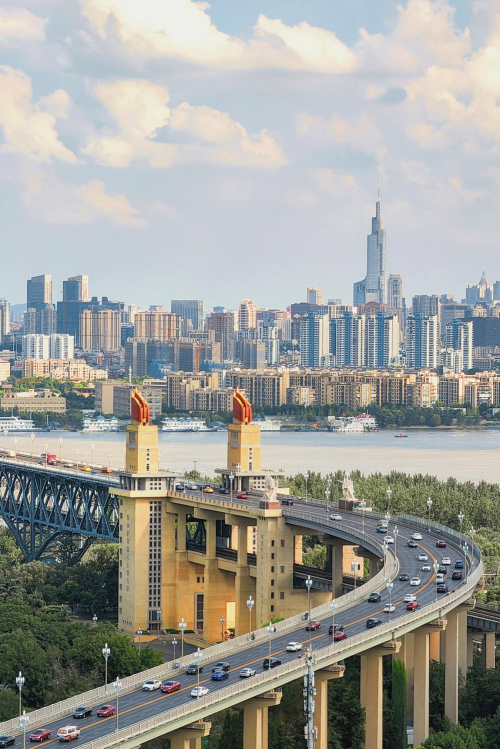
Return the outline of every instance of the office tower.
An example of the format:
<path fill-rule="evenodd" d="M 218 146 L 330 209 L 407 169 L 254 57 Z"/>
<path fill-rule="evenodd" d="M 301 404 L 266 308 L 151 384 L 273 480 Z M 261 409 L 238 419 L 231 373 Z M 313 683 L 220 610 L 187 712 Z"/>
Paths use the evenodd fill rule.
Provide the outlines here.
<path fill-rule="evenodd" d="M 69 278 L 63 282 L 63 301 L 72 301 L 89 302 L 89 284 L 88 275 L 79 275 Z"/>
<path fill-rule="evenodd" d="M 343 313 L 342 317 L 332 318 L 329 323 L 330 345 L 330 350 L 335 359 L 335 366 L 365 366 L 366 358 L 366 319 L 364 315 L 356 315 L 349 311 Z"/>
<path fill-rule="evenodd" d="M 135 339 L 142 340 L 169 341 L 181 337 L 181 317 L 177 314 L 170 313 L 162 311 L 154 312 L 137 312 L 134 319 L 135 331 Z"/>
<path fill-rule="evenodd" d="M 0 342 L 4 336 L 9 334 L 11 329 L 10 316 L 10 303 L 4 299 L 0 299 Z"/>
<path fill-rule="evenodd" d="M 478 285 L 469 285 L 466 290 L 466 303 L 471 306 L 475 305 L 479 302 L 484 302 L 491 303 L 494 298 L 494 287 L 490 286 L 486 278 L 484 269 Z"/>
<path fill-rule="evenodd" d="M 23 331 L 25 335 L 36 334 L 37 330 L 37 311 L 32 308 L 28 308 L 23 314 Z"/>
<path fill-rule="evenodd" d="M 466 303 L 453 302 L 441 303 L 440 328 L 440 334 L 443 341 L 445 340 L 447 326 L 454 320 L 465 318 L 469 311 L 469 307 Z"/>
<path fill-rule="evenodd" d="M 493 285 L 493 297 L 494 301 L 500 301 L 500 281 L 496 281 Z"/>
<path fill-rule="evenodd" d="M 208 315 L 207 320 L 207 331 L 215 331 L 215 341 L 221 344 L 222 354 L 223 361 L 233 361 L 235 354 L 235 345 L 234 316 L 225 309 L 224 311 L 215 311 Z"/>
<path fill-rule="evenodd" d="M 49 336 L 38 334 L 27 334 L 22 337 L 22 359 L 50 359 L 50 340 Z"/>
<path fill-rule="evenodd" d="M 473 367 L 472 359 L 473 357 L 474 338 L 473 333 L 473 322 L 459 319 L 455 319 L 446 326 L 445 344 L 446 348 L 461 352 L 463 371 L 466 372 Z"/>
<path fill-rule="evenodd" d="M 324 291 L 314 286 L 315 287 L 307 287 L 307 294 L 306 298 L 308 304 L 319 305 L 324 305 Z"/>
<path fill-rule="evenodd" d="M 238 312 L 238 330 L 255 329 L 257 325 L 257 306 L 249 299 L 245 299 L 241 301 Z"/>
<path fill-rule="evenodd" d="M 322 359 L 329 354 L 329 320 L 328 315 L 323 315 L 313 312 L 309 312 L 302 316 L 300 324 L 300 344 L 301 366 L 308 367 L 318 367 L 322 365 Z"/>
<path fill-rule="evenodd" d="M 80 313 L 79 333 L 79 344 L 82 349 L 88 351 L 111 351 L 120 348 L 120 319 L 121 315 L 120 311 L 114 310 L 101 310 L 99 311 L 85 310 Z"/>
<path fill-rule="evenodd" d="M 279 346 L 278 329 L 276 325 L 266 325 L 262 322 L 259 322 L 258 331 L 258 336 L 259 340 L 263 341 L 265 345 L 265 360 L 268 365 L 275 365 L 279 360 Z"/>
<path fill-rule="evenodd" d="M 376 213 L 372 220 L 372 229 L 371 233 L 367 238 L 367 272 L 364 280 L 354 284 L 353 295 L 353 302 L 354 306 L 372 301 L 385 304 L 385 268 L 386 236 L 381 215 L 381 206 L 380 183 L 379 182 L 376 206 Z"/>
<path fill-rule="evenodd" d="M 171 312 L 180 316 L 182 319 L 183 336 L 187 333 L 188 329 L 187 321 L 191 321 L 193 330 L 203 330 L 204 314 L 203 300 L 171 300 Z"/>
<path fill-rule="evenodd" d="M 39 332 L 44 335 L 51 335 L 57 332 L 57 313 L 53 304 L 47 304 L 37 315 L 39 322 Z"/>
<path fill-rule="evenodd" d="M 408 316 L 406 328 L 406 363 L 409 368 L 428 368 L 433 369 L 438 365 L 439 339 L 438 323 L 439 319 L 437 315 L 426 316 L 419 312 Z"/>
<path fill-rule="evenodd" d="M 129 305 L 128 307 L 127 322 L 132 325 L 134 324 L 136 314 L 141 311 L 139 307 L 136 305 Z"/>
<path fill-rule="evenodd" d="M 440 303 L 438 295 L 417 295 L 413 297 L 412 306 L 414 314 L 419 313 L 424 316 L 430 316 L 439 315 L 440 311 Z"/>
<path fill-rule="evenodd" d="M 391 274 L 388 281 L 387 302 L 387 307 L 398 308 L 398 309 L 402 308 L 402 280 L 400 275 Z"/>
<path fill-rule="evenodd" d="M 50 355 L 50 359 L 67 360 L 74 358 L 74 337 L 67 334 L 53 334 L 49 336 Z"/>
<path fill-rule="evenodd" d="M 39 311 L 44 308 L 45 305 L 52 303 L 52 280 L 51 275 L 45 275 L 47 274 L 33 277 L 27 281 L 27 309 L 31 308 Z"/>
<path fill-rule="evenodd" d="M 391 315 L 380 312 L 376 315 L 367 317 L 365 325 L 365 340 L 366 358 L 365 365 L 368 367 L 387 367 L 399 360 L 400 325 L 399 320 L 397 315 Z"/>
<path fill-rule="evenodd" d="M 264 341 L 252 339 L 243 339 L 240 343 L 240 357 L 244 368 L 254 370 L 264 369 L 266 366 L 266 344 Z"/>

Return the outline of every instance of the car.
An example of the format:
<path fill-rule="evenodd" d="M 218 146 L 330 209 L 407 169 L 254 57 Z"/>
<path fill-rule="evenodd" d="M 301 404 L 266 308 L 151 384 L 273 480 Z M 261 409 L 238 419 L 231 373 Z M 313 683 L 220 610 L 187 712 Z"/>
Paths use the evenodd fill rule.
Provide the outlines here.
<path fill-rule="evenodd" d="M 410 586 L 419 586 L 421 583 L 420 577 L 416 576 L 414 577 L 412 577 L 410 581 Z"/>
<path fill-rule="evenodd" d="M 221 669 L 219 669 L 212 672 L 211 680 L 218 681 L 229 679 L 229 675 L 228 672 Z"/>
<path fill-rule="evenodd" d="M 367 619 L 366 624 L 366 628 L 368 629 L 373 628 L 382 624 L 382 619 L 372 617 Z"/>
<path fill-rule="evenodd" d="M 245 492 L 241 492 L 237 494 L 237 498 L 240 499 L 248 499 L 248 494 Z"/>
<path fill-rule="evenodd" d="M 383 525 L 380 525 L 376 527 L 376 531 L 377 533 L 386 534 L 388 529 L 387 530 L 387 526 Z"/>
<path fill-rule="evenodd" d="M 142 687 L 142 691 L 153 691 L 157 690 L 161 688 L 161 680 L 149 679 L 143 683 Z"/>
<path fill-rule="evenodd" d="M 256 670 L 247 666 L 240 671 L 239 676 L 242 678 L 248 678 L 256 675 Z"/>
<path fill-rule="evenodd" d="M 51 734 L 51 730 L 43 728 L 40 728 L 33 731 L 30 735 L 30 741 L 35 742 L 41 742 L 45 740 L 50 738 Z"/>
<path fill-rule="evenodd" d="M 440 593 L 446 593 L 448 592 L 448 588 L 446 584 L 447 583 L 442 582 L 437 585 L 437 592 Z"/>
<path fill-rule="evenodd" d="M 185 674 L 190 675 L 196 675 L 203 672 L 203 666 L 199 666 L 199 668 L 197 663 L 192 663 L 187 666 Z"/>
<path fill-rule="evenodd" d="M 111 716 L 115 714 L 115 706 L 107 704 L 99 708 L 96 713 L 98 717 L 107 717 Z"/>
<path fill-rule="evenodd" d="M 342 625 L 334 625 L 336 626 L 331 625 L 330 624 L 328 633 L 331 637 L 335 629 L 335 632 L 340 631 L 344 632 L 344 626 Z"/>
<path fill-rule="evenodd" d="M 294 641 L 287 643 L 286 650 L 288 652 L 296 652 L 302 650 L 302 643 Z"/>
<path fill-rule="evenodd" d="M 161 692 L 169 694 L 179 690 L 181 687 L 181 682 L 177 681 L 170 680 L 166 680 L 162 682 L 162 683 L 160 688 Z"/>
<path fill-rule="evenodd" d="M 344 640 L 347 638 L 347 634 L 345 632 L 343 628 L 336 630 L 333 637 L 334 642 L 336 642 Z"/>
<path fill-rule="evenodd" d="M 427 563 L 422 564 L 421 569 L 423 571 L 431 571 L 431 567 L 430 563 L 426 562 Z"/>
<path fill-rule="evenodd" d="M 107 474 L 113 473 L 113 469 L 111 466 L 107 466 L 102 469 L 102 473 Z"/>
<path fill-rule="evenodd" d="M 0 735 L 0 746 L 2 749 L 5 747 L 16 744 L 15 743 L 15 737 L 8 735 Z"/>
<path fill-rule="evenodd" d="M 422 535 L 420 532 L 416 532 L 412 534 L 411 538 L 414 540 L 422 540 Z"/>
<path fill-rule="evenodd" d="M 212 673 L 219 670 L 224 670 L 222 671 L 228 672 L 230 669 L 230 664 L 227 662 L 221 661 L 217 663 L 212 667 Z"/>
<path fill-rule="evenodd" d="M 408 573 L 401 573 L 399 577 L 399 581 L 409 581 L 410 577 Z"/>
<path fill-rule="evenodd" d="M 225 495 L 230 494 L 230 490 L 228 488 L 224 487 L 221 486 L 218 490 L 219 495 L 220 494 L 224 494 Z"/>
<path fill-rule="evenodd" d="M 436 574 L 436 579 L 437 583 L 444 583 L 444 575 L 440 574 Z"/>
<path fill-rule="evenodd" d="M 66 741 L 70 741 L 74 739 L 78 739 L 80 735 L 80 729 L 73 725 L 69 725 L 58 729 L 57 734 L 58 739 L 59 738 L 60 742 Z"/>
<path fill-rule="evenodd" d="M 464 565 L 463 560 L 460 559 L 455 561 L 455 569 L 463 569 L 464 567 Z"/>
<path fill-rule="evenodd" d="M 407 544 L 407 547 L 412 548 L 417 548 L 417 544 L 415 540 L 411 539 L 410 539 Z"/>
<path fill-rule="evenodd" d="M 321 627 L 321 623 L 313 620 L 309 622 L 306 626 L 306 631 L 315 631 L 320 629 Z"/>
<path fill-rule="evenodd" d="M 406 603 L 411 602 L 416 600 L 416 596 L 412 593 L 406 593 L 403 600 Z"/>
<path fill-rule="evenodd" d="M 384 540 L 386 544 L 395 544 L 394 537 L 390 535 L 387 535 Z"/>
<path fill-rule="evenodd" d="M 93 713 L 93 707 L 81 706 L 75 709 L 73 713 L 73 717 L 76 719 L 82 719 L 92 715 Z"/>
<path fill-rule="evenodd" d="M 208 485 L 203 488 L 203 492 L 206 493 L 213 494 L 214 492 L 214 490 L 212 486 Z"/>
<path fill-rule="evenodd" d="M 91 467 L 87 465 L 83 465 L 81 468 L 81 471 L 89 473 L 89 472 L 93 472 L 92 471 Z"/>
<path fill-rule="evenodd" d="M 436 543 L 436 547 L 439 548 L 446 548 L 447 545 L 445 541 L 441 540 L 438 540 Z"/>
<path fill-rule="evenodd" d="M 418 605 L 417 601 L 411 601 L 413 602 L 408 602 L 406 608 L 409 611 L 414 611 L 418 609 L 419 607 L 419 603 Z"/>
<path fill-rule="evenodd" d="M 426 553 L 422 552 L 418 555 L 418 560 L 421 561 L 428 561 L 428 556 Z"/>
<path fill-rule="evenodd" d="M 450 557 L 446 556 L 442 558 L 441 563 L 443 565 L 447 565 L 447 566 L 451 565 L 451 561 Z"/>
<path fill-rule="evenodd" d="M 342 517 L 340 514 L 336 513 L 332 513 L 330 516 L 330 520 L 335 521 L 342 521 Z"/>
<path fill-rule="evenodd" d="M 175 484 L 175 490 L 178 491 L 184 491 L 185 487 L 185 484 L 183 483 L 179 483 Z"/>
<path fill-rule="evenodd" d="M 437 573 L 443 575 L 443 576 L 447 574 L 447 567 L 445 566 L 438 566 L 437 571 Z"/>
<path fill-rule="evenodd" d="M 281 505 L 284 506 L 293 506 L 293 500 L 289 499 L 282 499 L 281 501 Z"/>
<path fill-rule="evenodd" d="M 387 613 L 393 613 L 395 610 L 395 606 L 396 605 L 387 603 L 384 607 L 384 612 Z"/>
<path fill-rule="evenodd" d="M 459 570 L 454 570 L 452 574 L 452 579 L 455 580 L 461 580 L 462 578 L 462 572 Z"/>
<path fill-rule="evenodd" d="M 191 691 L 191 697 L 196 698 L 201 697 L 207 694 L 208 694 L 209 690 L 208 687 L 202 686 L 198 686 L 200 687 L 194 687 Z"/>
<path fill-rule="evenodd" d="M 263 669 L 266 670 L 274 668 L 281 665 L 281 663 L 282 663 L 280 659 L 275 657 L 270 657 L 272 658 L 268 658 L 264 659 L 263 664 Z"/>
<path fill-rule="evenodd" d="M 197 484 L 193 483 L 187 483 L 185 488 L 192 491 L 195 491 L 199 489 L 199 487 Z"/>
<path fill-rule="evenodd" d="M 367 597 L 368 602 L 375 603 L 379 602 L 381 599 L 381 593 L 377 592 L 373 592 L 369 594 L 368 599 Z"/>

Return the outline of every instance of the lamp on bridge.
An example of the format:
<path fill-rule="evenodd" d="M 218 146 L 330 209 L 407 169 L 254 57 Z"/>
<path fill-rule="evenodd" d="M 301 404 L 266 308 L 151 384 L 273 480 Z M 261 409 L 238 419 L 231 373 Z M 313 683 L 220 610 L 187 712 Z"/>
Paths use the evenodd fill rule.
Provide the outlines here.
<path fill-rule="evenodd" d="M 103 649 L 102 650 L 102 654 L 105 660 L 105 695 L 106 697 L 108 693 L 107 689 L 108 685 L 108 659 L 110 655 L 111 651 L 107 643 L 105 643 L 105 645 Z"/>
<path fill-rule="evenodd" d="M 26 732 L 28 727 L 29 721 L 29 717 L 25 710 L 23 710 L 22 714 L 19 719 L 19 728 L 23 733 L 23 749 L 26 749 Z"/>
<path fill-rule="evenodd" d="M 143 633 L 141 628 L 139 628 L 136 632 L 136 634 L 138 635 L 139 641 L 138 646 L 139 654 L 141 650 L 141 637 Z"/>
<path fill-rule="evenodd" d="M 338 606 L 334 598 L 333 600 L 333 597 L 330 603 L 330 607 L 332 615 L 332 641 L 335 642 L 335 613 Z"/>
<path fill-rule="evenodd" d="M 386 489 L 387 503 L 387 513 L 390 514 L 391 512 L 391 503 L 392 495 L 392 491 L 389 486 L 387 490 Z"/>
<path fill-rule="evenodd" d="M 21 671 L 20 671 L 18 676 L 17 676 L 15 681 L 19 691 L 19 714 L 21 718 L 22 712 L 22 691 L 25 681 L 25 676 L 24 678 Z"/>
<path fill-rule="evenodd" d="M 176 651 L 177 641 L 174 636 L 174 639 L 172 640 L 173 652 L 173 657 L 175 663 L 175 655 Z"/>
<path fill-rule="evenodd" d="M 458 517 L 458 518 L 460 525 L 460 546 L 462 543 L 462 530 L 463 522 L 465 517 L 463 512 L 461 510 L 458 516 Z"/>
<path fill-rule="evenodd" d="M 431 514 L 431 510 L 433 503 L 432 499 L 429 497 L 426 504 L 427 504 L 428 512 L 428 529 L 430 532 Z"/>
<path fill-rule="evenodd" d="M 122 689 L 122 684 L 118 676 L 117 676 L 115 681 L 112 685 L 115 691 L 116 697 L 116 725 L 115 732 L 118 733 L 119 725 L 119 695 Z"/>
<path fill-rule="evenodd" d="M 158 634 L 160 634 L 161 628 L 161 616 L 162 612 L 161 609 L 158 608 L 156 612 L 157 620 Z"/>
<path fill-rule="evenodd" d="M 221 642 L 225 641 L 224 640 L 224 629 L 225 619 L 223 615 L 222 615 L 220 619 L 221 627 Z"/>
<path fill-rule="evenodd" d="M 249 641 L 251 641 L 252 621 L 252 610 L 255 603 L 254 599 L 253 601 L 251 594 L 249 597 L 246 603 L 247 606 L 249 611 Z"/>
<path fill-rule="evenodd" d="M 392 581 L 389 581 L 386 586 L 389 594 L 389 620 L 391 619 L 392 611 L 392 593 L 393 587 L 394 585 Z"/>
<path fill-rule="evenodd" d="M 185 618 L 182 618 L 180 624 L 179 622 L 179 627 L 178 627 L 181 633 L 181 667 L 183 666 L 184 644 L 184 633 L 187 627 L 187 625 L 184 619 Z"/>
<path fill-rule="evenodd" d="M 312 585 L 312 580 L 310 576 L 309 574 L 305 582 L 305 584 L 307 589 L 308 597 L 308 618 L 309 636 L 309 640 L 311 640 L 311 632 L 310 623 L 311 625 L 310 616 L 310 592 Z"/>
<path fill-rule="evenodd" d="M 271 668 L 272 646 L 272 637 L 275 631 L 274 624 L 273 626 L 270 622 L 266 630 L 269 640 L 269 671 Z"/>
<path fill-rule="evenodd" d="M 97 626 L 98 620 L 98 618 L 96 614 L 94 613 L 93 617 L 92 618 L 94 625 Z"/>

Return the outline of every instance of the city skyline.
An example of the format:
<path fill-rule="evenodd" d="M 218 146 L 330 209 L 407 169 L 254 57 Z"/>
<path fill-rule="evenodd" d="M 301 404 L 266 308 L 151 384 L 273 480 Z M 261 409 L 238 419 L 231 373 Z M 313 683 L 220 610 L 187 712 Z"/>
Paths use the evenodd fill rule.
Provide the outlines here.
<path fill-rule="evenodd" d="M 10 258 L 23 257 L 0 286 L 0 296 L 22 302 L 27 265 L 33 274 L 52 273 L 56 299 L 64 279 L 80 272 L 94 276 L 94 293 L 140 304 L 196 297 L 233 307 L 246 295 L 262 306 L 284 306 L 308 285 L 321 285 L 332 296 L 349 300 L 353 281 L 364 276 L 366 237 L 377 181 L 381 179 L 387 235 L 387 272 L 402 276 L 407 298 L 419 293 L 459 293 L 484 265 L 496 278 L 499 180 L 492 156 L 498 145 L 495 2 L 446 4 L 437 0 L 384 0 L 375 7 L 367 0 L 332 12 L 317 0 L 305 6 L 258 0 L 249 7 L 236 7 L 227 0 L 215 0 L 209 8 L 188 0 L 147 0 L 148 18 L 133 14 L 133 3 L 99 0 L 56 5 L 50 0 L 24 0 L 19 7 L 3 8 L 0 41 L 3 48 L 0 177 L 4 247 Z M 148 288 L 134 288 L 137 263 L 149 276 Z M 200 30 L 196 47 L 181 31 L 186 26 Z M 246 288 L 241 288 L 241 268 L 245 269 Z M 223 270 L 224 300 L 218 294 Z"/>

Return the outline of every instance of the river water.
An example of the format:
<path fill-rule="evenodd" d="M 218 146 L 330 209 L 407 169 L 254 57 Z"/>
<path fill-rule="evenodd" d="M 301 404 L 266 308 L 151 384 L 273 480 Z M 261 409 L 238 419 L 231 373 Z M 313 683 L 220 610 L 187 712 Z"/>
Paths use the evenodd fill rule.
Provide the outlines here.
<path fill-rule="evenodd" d="M 354 434 L 280 432 L 262 433 L 262 465 L 267 468 L 284 470 L 286 474 L 308 471 L 326 473 L 339 469 L 349 471 L 358 469 L 364 473 L 399 471 L 434 475 L 443 480 L 451 476 L 461 480 L 500 482 L 500 429 L 455 430 L 409 429 L 407 439 L 397 439 L 394 431 Z M 216 467 L 225 467 L 227 432 L 187 433 L 159 433 L 161 467 L 179 471 L 196 467 L 211 476 Z M 59 455 L 61 447 L 59 441 L 62 436 L 62 458 L 74 461 L 78 458 L 80 462 L 90 462 L 94 443 L 94 462 L 119 467 L 123 466 L 125 437 L 123 433 L 95 434 L 64 432 L 37 433 L 34 440 L 34 452 L 45 452 L 45 442 L 49 451 Z M 18 434 L 0 438 L 1 445 L 13 449 L 31 451 L 31 437 Z"/>

